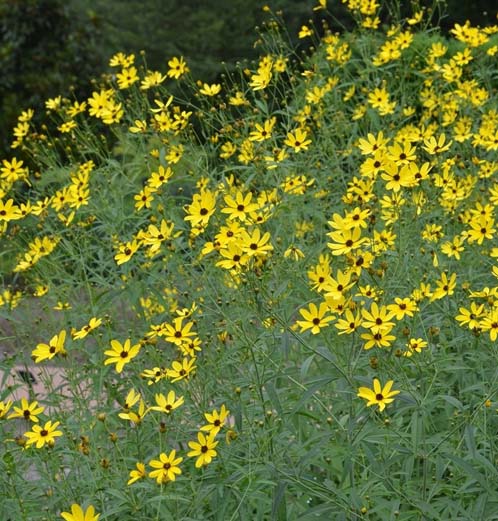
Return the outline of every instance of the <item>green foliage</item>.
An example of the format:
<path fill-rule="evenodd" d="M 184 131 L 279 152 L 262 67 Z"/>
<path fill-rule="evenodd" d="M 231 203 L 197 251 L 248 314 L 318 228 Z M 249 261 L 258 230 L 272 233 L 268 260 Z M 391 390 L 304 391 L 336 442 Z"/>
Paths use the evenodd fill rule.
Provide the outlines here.
<path fill-rule="evenodd" d="M 93 25 L 92 20 L 69 8 L 66 2 L 59 0 L 29 0 L 21 2 L 14 0 L 3 0 L 0 4 L 0 65 L 2 72 L 0 79 L 0 150 L 4 157 L 9 144 L 7 137 L 15 123 L 20 107 L 42 109 L 45 100 L 62 92 L 66 94 L 73 90 L 76 96 L 85 96 L 89 89 L 88 78 L 102 68 L 102 55 L 98 51 L 97 41 L 99 36 L 99 29 Z"/>

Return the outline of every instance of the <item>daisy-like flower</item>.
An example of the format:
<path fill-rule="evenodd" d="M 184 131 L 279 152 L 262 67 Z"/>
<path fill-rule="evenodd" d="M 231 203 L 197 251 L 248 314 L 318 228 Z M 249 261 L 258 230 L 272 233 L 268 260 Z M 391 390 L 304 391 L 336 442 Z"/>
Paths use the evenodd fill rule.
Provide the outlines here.
<path fill-rule="evenodd" d="M 73 339 L 82 339 L 88 335 L 88 333 L 100 326 L 102 322 L 101 318 L 92 317 L 87 325 L 86 325 L 79 330 L 78 331 L 74 330 L 72 334 Z"/>
<path fill-rule="evenodd" d="M 307 139 L 307 132 L 300 128 L 295 129 L 295 130 L 288 133 L 286 139 L 284 140 L 284 144 L 293 149 L 295 153 L 297 153 L 308 149 L 308 146 L 312 143 L 311 139 Z"/>
<path fill-rule="evenodd" d="M 118 416 L 123 419 L 131 421 L 133 424 L 138 425 L 140 424 L 147 413 L 148 413 L 149 409 L 146 409 L 145 403 L 141 398 L 140 400 L 138 411 L 133 411 L 128 409 L 124 412 L 119 413 Z"/>
<path fill-rule="evenodd" d="M 167 369 L 167 375 L 171 380 L 172 383 L 183 379 L 188 377 L 190 373 L 194 371 L 196 368 L 195 364 L 196 358 L 184 358 L 181 362 L 177 361 L 173 361 L 171 369 Z"/>
<path fill-rule="evenodd" d="M 109 357 L 104 361 L 104 365 L 116 363 L 116 370 L 119 374 L 123 369 L 124 365 L 132 360 L 136 356 L 137 356 L 140 350 L 140 344 L 131 345 L 131 340 L 127 339 L 123 345 L 118 340 L 112 340 L 111 345 L 112 349 L 106 351 L 103 353 Z"/>
<path fill-rule="evenodd" d="M 161 335 L 164 336 L 165 340 L 179 346 L 188 338 L 196 335 L 195 331 L 191 331 L 192 326 L 193 328 L 194 323 L 190 321 L 183 325 L 184 317 L 178 317 L 173 320 L 173 325 L 168 324 L 164 324 L 164 333 Z"/>
<path fill-rule="evenodd" d="M 11 400 L 4 402 L 5 401 L 0 401 L 0 419 L 4 418 L 7 413 L 12 405 L 12 401 Z"/>
<path fill-rule="evenodd" d="M 449 296 L 453 295 L 456 286 L 456 282 L 457 274 L 455 273 L 452 274 L 448 280 L 447 274 L 443 272 L 441 276 L 441 280 L 437 281 L 436 282 L 437 287 L 433 293 L 431 299 L 431 301 L 437 300 L 442 298 L 447 295 Z"/>
<path fill-rule="evenodd" d="M 168 61 L 169 70 L 167 72 L 168 77 L 178 79 L 183 75 L 189 72 L 189 69 L 182 55 L 180 58 L 174 57 Z"/>
<path fill-rule="evenodd" d="M 251 191 L 244 195 L 242 191 L 238 190 L 233 197 L 230 195 L 225 195 L 224 200 L 227 206 L 221 209 L 221 212 L 229 214 L 228 219 L 231 220 L 236 218 L 242 221 L 246 221 L 247 214 L 258 210 L 260 206 L 256 203 L 251 203 L 252 197 Z"/>
<path fill-rule="evenodd" d="M 66 336 L 66 330 L 61 330 L 59 334 L 53 336 L 48 345 L 43 343 L 38 344 L 36 348 L 32 352 L 32 356 L 36 364 L 46 359 L 51 359 L 58 354 L 65 354 L 64 344 Z"/>
<path fill-rule="evenodd" d="M 314 303 L 310 303 L 309 309 L 300 309 L 299 311 L 304 319 L 296 322 L 303 332 L 310 329 L 312 334 L 318 334 L 322 328 L 327 326 L 330 321 L 334 320 L 334 316 L 328 314 L 329 312 L 329 307 L 326 302 L 321 302 L 318 308 Z"/>
<path fill-rule="evenodd" d="M 226 409 L 225 405 L 223 404 L 219 412 L 215 409 L 212 413 L 205 413 L 204 415 L 209 424 L 204 426 L 199 430 L 207 432 L 214 437 L 217 435 L 226 422 L 230 411 Z"/>
<path fill-rule="evenodd" d="M 62 432 L 56 429 L 61 422 L 55 421 L 57 422 L 47 421 L 43 427 L 40 425 L 33 425 L 32 430 L 25 433 L 24 432 L 24 436 L 28 438 L 26 444 L 27 446 L 35 444 L 36 448 L 41 448 L 46 445 L 52 446 L 55 442 L 55 437 L 62 436 Z"/>
<path fill-rule="evenodd" d="M 139 243 L 135 240 L 131 241 L 121 245 L 120 244 L 118 253 L 114 257 L 117 264 L 120 265 L 129 261 L 139 248 Z"/>
<path fill-rule="evenodd" d="M 23 398 L 21 400 L 21 407 L 14 406 L 14 411 L 8 417 L 8 419 L 17 418 L 23 418 L 36 423 L 40 421 L 37 416 L 41 414 L 44 410 L 44 406 L 38 406 L 38 402 L 36 401 L 29 403 L 27 399 Z"/>
<path fill-rule="evenodd" d="M 188 457 L 197 457 L 195 465 L 198 468 L 205 465 L 208 465 L 217 454 L 215 448 L 219 442 L 214 440 L 214 436 L 211 432 L 207 437 L 201 432 L 199 432 L 197 438 L 199 442 L 193 441 L 187 443 L 192 450 L 187 453 Z"/>
<path fill-rule="evenodd" d="M 377 405 L 380 411 L 382 412 L 388 404 L 394 401 L 394 396 L 401 392 L 397 390 L 391 390 L 394 383 L 394 380 L 389 380 L 383 388 L 380 382 L 376 377 L 373 381 L 373 390 L 367 387 L 360 387 L 358 390 L 357 396 L 367 400 L 367 406 Z"/>
<path fill-rule="evenodd" d="M 147 475 L 146 469 L 144 463 L 140 462 L 136 462 L 136 469 L 130 471 L 129 476 L 130 479 L 128 480 L 127 485 L 130 485 L 137 481 L 146 477 Z"/>
<path fill-rule="evenodd" d="M 80 505 L 76 504 L 71 504 L 71 512 L 62 512 L 61 517 L 66 521 L 98 521 L 100 514 L 95 514 L 95 508 L 91 505 L 84 511 Z"/>
<path fill-rule="evenodd" d="M 174 391 L 170 391 L 166 398 L 163 394 L 159 393 L 155 395 L 156 406 L 151 406 L 150 409 L 151 410 L 162 412 L 169 414 L 175 409 L 184 404 L 184 400 L 183 396 L 177 397 Z"/>
<path fill-rule="evenodd" d="M 149 477 L 155 478 L 158 484 L 166 483 L 175 480 L 177 475 L 181 474 L 181 470 L 179 464 L 183 461 L 183 457 L 176 457 L 176 451 L 172 450 L 169 455 L 161 453 L 158 460 L 151 460 L 148 465 L 157 470 L 154 470 L 149 473 Z"/>
<path fill-rule="evenodd" d="M 211 84 L 211 85 L 204 82 L 202 87 L 199 91 L 199 93 L 208 96 L 214 96 L 220 92 L 221 90 L 221 85 L 219 84 Z"/>

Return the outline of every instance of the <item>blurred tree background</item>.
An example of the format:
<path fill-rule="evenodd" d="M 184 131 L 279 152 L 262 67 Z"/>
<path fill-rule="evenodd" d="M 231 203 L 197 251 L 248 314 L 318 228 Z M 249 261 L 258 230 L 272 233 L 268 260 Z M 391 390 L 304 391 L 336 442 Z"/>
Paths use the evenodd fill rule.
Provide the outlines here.
<path fill-rule="evenodd" d="M 118 51 L 138 54 L 143 49 L 149 69 L 165 71 L 169 57 L 184 55 L 195 78 L 212 82 L 222 70 L 221 61 L 229 65 L 241 60 L 249 60 L 258 56 L 258 49 L 253 46 L 258 34 L 254 28 L 263 22 L 265 16 L 262 10 L 264 0 L 0 0 L 0 154 L 0 159 L 10 156 L 9 146 L 11 130 L 21 109 L 32 108 L 39 114 L 44 113 L 44 100 L 61 94 L 82 99 L 92 92 L 91 80 L 106 70 L 109 57 Z M 467 18 L 474 24 L 482 25 L 496 23 L 496 0 L 475 0 L 468 2 L 457 0 L 447 0 L 443 9 L 447 14 L 440 24 L 446 31 L 456 22 L 463 23 Z M 321 17 L 323 13 L 313 13 L 314 0 L 267 0 L 267 4 L 275 11 L 282 10 L 290 40 L 296 45 L 298 28 L 312 16 Z M 340 0 L 329 0 L 329 7 L 336 19 L 348 26 L 349 20 Z M 334 25 L 331 20 L 331 28 L 341 30 L 341 25 Z M 432 5 L 432 0 L 419 2 L 427 6 Z M 412 2 L 400 2 L 407 8 Z"/>

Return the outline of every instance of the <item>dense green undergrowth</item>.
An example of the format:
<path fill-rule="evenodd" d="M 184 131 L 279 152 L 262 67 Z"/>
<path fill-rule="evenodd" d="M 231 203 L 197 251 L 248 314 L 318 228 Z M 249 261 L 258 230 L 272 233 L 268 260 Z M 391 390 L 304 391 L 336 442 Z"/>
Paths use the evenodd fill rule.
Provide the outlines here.
<path fill-rule="evenodd" d="M 0 203 L 2 288 L 0 311 L 5 330 L 0 410 L 2 491 L 0 518 L 15 520 L 191 519 L 490 520 L 498 517 L 497 462 L 498 371 L 496 367 L 498 318 L 495 210 L 498 200 L 497 26 L 481 28 L 457 24 L 448 39 L 424 25 L 430 13 L 415 7 L 410 19 L 391 18 L 389 27 L 379 21 L 395 14 L 394 4 L 349 0 L 345 3 L 358 28 L 340 35 L 303 26 L 298 35 L 310 47 L 297 55 L 281 37 L 283 26 L 270 10 L 260 41 L 261 58 L 249 68 L 228 71 L 219 85 L 192 78 L 183 57 L 170 57 L 167 71 L 149 71 L 137 55 L 113 55 L 108 74 L 94 81 L 95 89 L 90 99 L 48 99 L 44 125 L 34 126 L 30 109 L 23 110 L 12 136 L 12 156 L 2 161 Z M 22 366 L 37 379 L 28 386 L 17 377 Z"/>

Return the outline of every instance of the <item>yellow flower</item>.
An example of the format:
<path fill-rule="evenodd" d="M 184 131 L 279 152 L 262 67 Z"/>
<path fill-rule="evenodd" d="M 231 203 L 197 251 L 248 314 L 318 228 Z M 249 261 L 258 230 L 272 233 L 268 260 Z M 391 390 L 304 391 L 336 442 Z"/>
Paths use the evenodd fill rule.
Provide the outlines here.
<path fill-rule="evenodd" d="M 201 432 L 199 432 L 197 438 L 199 442 L 193 441 L 187 443 L 192 450 L 187 453 L 188 457 L 197 457 L 195 465 L 198 468 L 205 465 L 208 465 L 217 454 L 215 448 L 219 442 L 214 441 L 214 436 L 211 432 L 207 437 Z"/>
<path fill-rule="evenodd" d="M 36 401 L 29 403 L 27 399 L 23 398 L 21 400 L 21 407 L 14 406 L 14 412 L 9 415 L 7 419 L 18 418 L 22 418 L 36 423 L 39 422 L 38 415 L 45 411 L 43 406 L 38 407 L 38 402 Z"/>
<path fill-rule="evenodd" d="M 329 310 L 327 303 L 323 302 L 317 307 L 314 303 L 310 303 L 309 309 L 300 309 L 299 311 L 304 319 L 296 322 L 303 332 L 310 329 L 312 334 L 318 334 L 322 328 L 328 326 L 330 321 L 334 320 L 334 316 L 328 314 Z"/>
<path fill-rule="evenodd" d="M 134 254 L 139 249 L 139 243 L 135 240 L 126 243 L 119 246 L 119 251 L 114 257 L 118 265 L 128 262 Z"/>
<path fill-rule="evenodd" d="M 377 405 L 380 411 L 384 410 L 387 404 L 392 403 L 395 395 L 399 394 L 399 390 L 391 391 L 394 381 L 390 379 L 382 389 L 379 381 L 376 377 L 373 381 L 373 390 L 366 387 L 360 387 L 358 390 L 357 396 L 367 400 L 367 406 Z"/>
<path fill-rule="evenodd" d="M 56 430 L 60 423 L 58 421 L 53 423 L 48 420 L 42 428 L 41 425 L 35 425 L 32 427 L 32 431 L 28 431 L 23 435 L 28 438 L 26 445 L 28 446 L 36 443 L 36 448 L 42 448 L 46 444 L 52 446 L 55 441 L 55 437 L 62 436 L 62 431 Z"/>
<path fill-rule="evenodd" d="M 36 364 L 46 359 L 51 359 L 58 354 L 65 354 L 64 344 L 66 336 L 66 330 L 61 330 L 59 334 L 53 336 L 48 345 L 42 343 L 38 344 L 36 348 L 31 352 Z"/>
<path fill-rule="evenodd" d="M 148 465 L 157 470 L 154 470 L 149 473 L 149 477 L 155 478 L 158 484 L 166 483 L 175 480 L 177 475 L 181 474 L 181 470 L 178 465 L 183 461 L 183 457 L 176 457 L 176 451 L 172 450 L 169 455 L 161 453 L 158 460 L 151 460 Z"/>
<path fill-rule="evenodd" d="M 307 139 L 307 132 L 300 128 L 298 128 L 293 131 L 289 132 L 284 142 L 284 144 L 291 148 L 293 148 L 295 153 L 297 153 L 303 150 L 307 150 L 309 145 L 312 141 L 309 139 Z"/>
<path fill-rule="evenodd" d="M 140 462 L 136 462 L 136 469 L 130 471 L 129 476 L 130 479 L 128 480 L 127 485 L 130 485 L 137 481 L 146 477 L 147 473 L 146 474 L 146 469 L 144 464 Z"/>
<path fill-rule="evenodd" d="M 298 37 L 301 39 L 305 38 L 312 35 L 313 33 L 311 29 L 308 26 L 304 25 L 303 25 L 300 30 L 298 34 Z"/>
<path fill-rule="evenodd" d="M 219 412 L 215 409 L 212 413 L 205 413 L 204 415 L 209 424 L 204 426 L 199 429 L 206 432 L 207 432 L 214 437 L 216 436 L 224 425 L 229 415 L 230 411 L 226 409 L 225 405 L 223 404 Z"/>
<path fill-rule="evenodd" d="M 77 504 L 71 504 L 71 513 L 67 512 L 62 512 L 61 517 L 66 521 L 98 521 L 100 514 L 95 514 L 95 509 L 91 504 L 85 511 Z"/>
<path fill-rule="evenodd" d="M 101 318 L 92 317 L 89 321 L 89 323 L 77 331 L 75 329 L 72 333 L 72 338 L 75 339 L 81 339 L 87 336 L 89 332 L 90 332 L 100 326 L 102 322 Z"/>
<path fill-rule="evenodd" d="M 174 391 L 169 391 L 167 397 L 160 393 L 155 395 L 156 406 L 151 406 L 150 409 L 151 410 L 162 412 L 169 414 L 175 409 L 183 405 L 184 401 L 183 396 L 177 398 Z"/>
<path fill-rule="evenodd" d="M 219 84 L 212 84 L 210 85 L 206 83 L 204 83 L 202 88 L 198 91 L 202 94 L 208 96 L 214 96 L 218 94 L 221 90 L 221 85 Z"/>
<path fill-rule="evenodd" d="M 9 401 L 5 401 L 7 402 L 0 401 L 0 419 L 4 418 L 7 413 L 9 410 L 12 404 L 12 402 L 10 399 Z"/>
<path fill-rule="evenodd" d="M 131 361 L 135 357 L 137 356 L 140 350 L 140 344 L 131 345 L 131 340 L 127 339 L 123 345 L 118 340 L 111 340 L 111 345 L 112 349 L 106 351 L 103 353 L 109 357 L 104 361 L 104 365 L 116 363 L 116 370 L 119 374 L 123 369 L 125 364 Z"/>
<path fill-rule="evenodd" d="M 189 72 L 189 68 L 183 58 L 183 57 L 178 58 L 174 57 L 168 61 L 169 70 L 167 72 L 168 77 L 178 79 L 183 75 Z"/>

